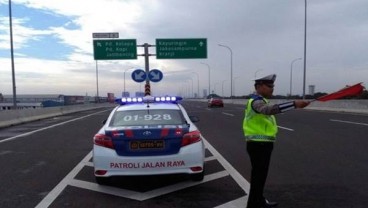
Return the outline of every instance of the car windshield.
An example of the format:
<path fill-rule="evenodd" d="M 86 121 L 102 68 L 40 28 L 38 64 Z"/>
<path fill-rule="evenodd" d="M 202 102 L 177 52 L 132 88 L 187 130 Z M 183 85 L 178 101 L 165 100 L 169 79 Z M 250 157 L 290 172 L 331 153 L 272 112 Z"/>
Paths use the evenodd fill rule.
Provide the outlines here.
<path fill-rule="evenodd" d="M 180 110 L 168 110 L 158 109 L 156 110 L 138 110 L 120 111 L 116 111 L 109 124 L 110 127 L 129 126 L 153 125 L 178 125 L 186 123 L 184 118 Z"/>

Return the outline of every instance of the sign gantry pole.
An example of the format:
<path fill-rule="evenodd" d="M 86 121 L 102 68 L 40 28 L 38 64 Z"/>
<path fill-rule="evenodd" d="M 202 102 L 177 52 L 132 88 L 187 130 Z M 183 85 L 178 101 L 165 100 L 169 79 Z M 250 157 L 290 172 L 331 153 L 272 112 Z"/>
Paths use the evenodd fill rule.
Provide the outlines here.
<path fill-rule="evenodd" d="M 140 56 L 144 56 L 145 60 L 145 70 L 146 74 L 149 74 L 149 56 L 155 55 L 153 54 L 149 54 L 149 47 L 153 47 L 156 45 L 151 45 L 147 43 L 142 44 L 144 45 L 136 45 L 139 47 L 144 47 L 144 54 L 137 55 Z M 149 89 L 144 92 L 148 95 L 150 95 L 152 94 L 150 90 L 150 81 L 147 76 L 146 80 L 145 89 Z"/>

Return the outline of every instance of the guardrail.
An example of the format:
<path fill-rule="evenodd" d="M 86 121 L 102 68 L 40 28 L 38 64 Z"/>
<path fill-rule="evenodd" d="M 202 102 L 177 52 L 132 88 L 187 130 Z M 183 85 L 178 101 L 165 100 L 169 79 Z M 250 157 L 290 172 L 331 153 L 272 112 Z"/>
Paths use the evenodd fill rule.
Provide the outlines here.
<path fill-rule="evenodd" d="M 90 104 L 78 105 L 64 106 L 32 109 L 12 110 L 8 110 L 0 111 L 0 128 L 9 126 L 23 123 L 43 119 L 58 116 L 81 111 L 89 110 L 106 107 L 113 107 L 117 104 L 104 103 L 102 104 Z"/>

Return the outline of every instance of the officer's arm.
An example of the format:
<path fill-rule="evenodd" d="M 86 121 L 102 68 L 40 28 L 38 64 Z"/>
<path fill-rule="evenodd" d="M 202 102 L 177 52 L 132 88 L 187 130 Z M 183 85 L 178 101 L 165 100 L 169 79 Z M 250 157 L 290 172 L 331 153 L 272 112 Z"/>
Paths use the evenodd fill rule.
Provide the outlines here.
<path fill-rule="evenodd" d="M 272 115 L 285 112 L 296 108 L 294 101 L 291 101 L 279 104 L 270 105 L 266 104 L 263 100 L 255 100 L 252 102 L 252 106 L 253 110 L 259 113 L 267 115 Z"/>

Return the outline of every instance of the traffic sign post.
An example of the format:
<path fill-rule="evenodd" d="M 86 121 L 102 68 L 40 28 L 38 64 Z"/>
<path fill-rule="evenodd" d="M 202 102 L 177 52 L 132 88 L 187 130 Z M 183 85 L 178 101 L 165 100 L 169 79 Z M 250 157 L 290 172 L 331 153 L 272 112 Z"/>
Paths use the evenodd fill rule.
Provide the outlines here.
<path fill-rule="evenodd" d="M 151 95 L 150 84 L 145 84 L 145 96 L 150 95 Z"/>
<path fill-rule="evenodd" d="M 137 59 L 137 47 L 136 40 L 134 39 L 114 39 L 112 40 L 93 40 L 94 52 L 94 59 L 97 60 L 107 60 L 128 59 Z"/>
<path fill-rule="evenodd" d="M 203 38 L 192 38 L 188 39 L 156 39 L 156 58 L 159 59 L 192 59 L 207 58 L 207 39 Z"/>

